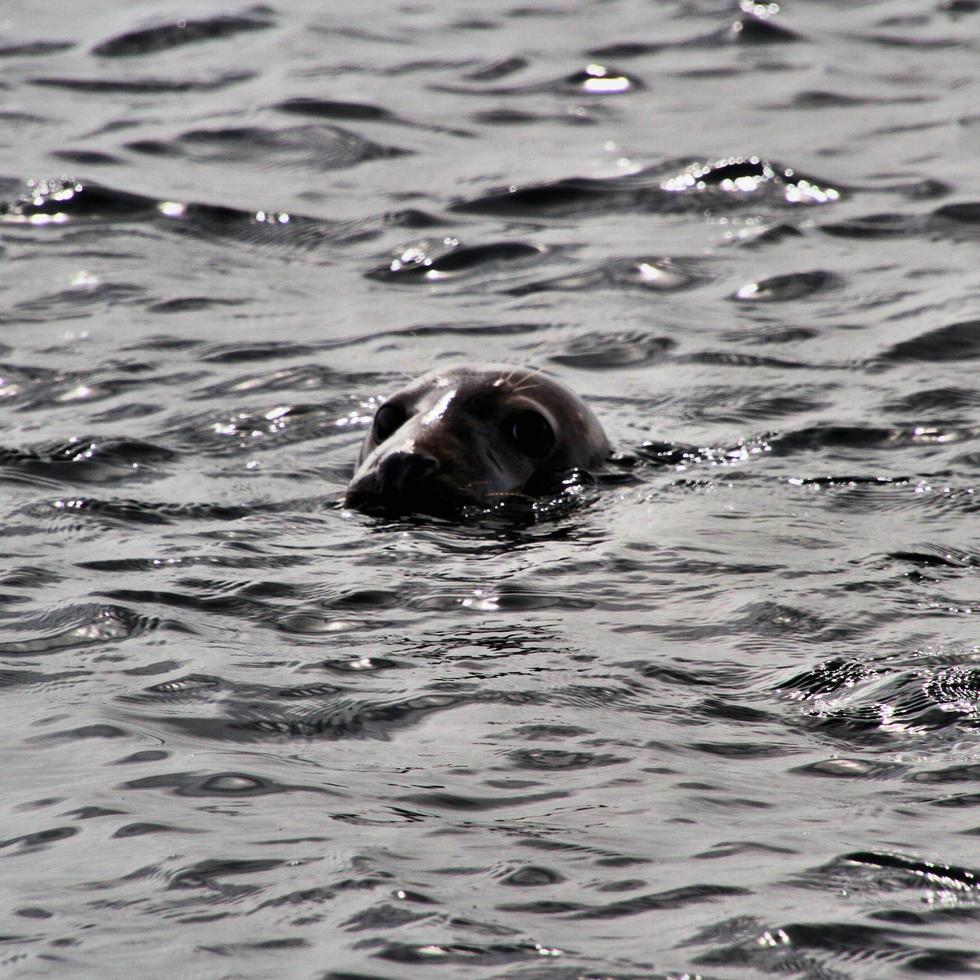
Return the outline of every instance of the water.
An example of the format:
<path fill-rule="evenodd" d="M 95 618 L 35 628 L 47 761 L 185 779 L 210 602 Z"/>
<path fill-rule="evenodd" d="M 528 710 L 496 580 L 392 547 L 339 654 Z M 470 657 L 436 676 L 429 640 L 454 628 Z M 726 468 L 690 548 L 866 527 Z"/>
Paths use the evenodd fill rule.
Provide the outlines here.
<path fill-rule="evenodd" d="M 717 0 L 507 3 L 197 5 L 180 27 L 159 1 L 64 6 L 9 0 L 0 20 L 2 257 L 0 525 L 3 967 L 13 975 L 582 977 L 971 975 L 980 969 L 978 538 L 978 48 L 980 13 L 975 2 L 792 3 L 766 20 Z M 621 454 L 574 507 L 543 508 L 536 522 L 379 521 L 338 506 L 372 407 L 407 378 L 442 364 L 502 360 L 548 369 L 589 399 Z"/>

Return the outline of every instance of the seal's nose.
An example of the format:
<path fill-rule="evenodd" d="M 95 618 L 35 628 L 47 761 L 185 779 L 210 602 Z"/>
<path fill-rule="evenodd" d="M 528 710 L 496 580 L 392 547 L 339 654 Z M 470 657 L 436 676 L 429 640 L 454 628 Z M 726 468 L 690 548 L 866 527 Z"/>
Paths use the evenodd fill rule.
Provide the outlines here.
<path fill-rule="evenodd" d="M 394 452 L 383 459 L 379 467 L 378 476 L 379 489 L 382 496 L 390 496 L 410 493 L 424 485 L 426 481 L 439 471 L 439 463 L 435 458 L 421 454 L 405 452 Z"/>

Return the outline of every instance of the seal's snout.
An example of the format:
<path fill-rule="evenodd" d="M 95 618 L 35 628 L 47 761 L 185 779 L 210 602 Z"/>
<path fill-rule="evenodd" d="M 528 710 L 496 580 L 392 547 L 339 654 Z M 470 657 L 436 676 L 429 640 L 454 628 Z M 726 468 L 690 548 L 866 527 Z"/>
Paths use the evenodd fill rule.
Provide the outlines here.
<path fill-rule="evenodd" d="M 413 511 L 424 511 L 441 502 L 444 493 L 436 484 L 435 479 L 442 469 L 437 458 L 424 454 L 404 451 L 395 451 L 385 456 L 365 474 L 351 484 L 346 497 L 346 506 L 372 513 L 405 513 Z"/>
<path fill-rule="evenodd" d="M 382 497 L 392 498 L 396 496 L 410 495 L 426 484 L 439 470 L 439 462 L 434 458 L 427 455 L 398 451 L 390 454 L 381 461 L 378 473 L 378 490 Z"/>

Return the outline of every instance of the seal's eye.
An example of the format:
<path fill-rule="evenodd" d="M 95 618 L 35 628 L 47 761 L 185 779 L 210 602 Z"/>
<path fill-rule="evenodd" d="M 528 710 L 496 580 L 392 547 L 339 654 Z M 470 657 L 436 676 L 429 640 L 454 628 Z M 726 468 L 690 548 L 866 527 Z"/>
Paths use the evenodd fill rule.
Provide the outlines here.
<path fill-rule="evenodd" d="M 555 446 L 556 438 L 552 427 L 544 416 L 534 410 L 523 410 L 511 417 L 508 424 L 508 433 L 520 450 L 529 457 L 536 459 L 542 459 L 548 455 Z"/>
<path fill-rule="evenodd" d="M 373 425 L 373 440 L 378 444 L 384 442 L 402 426 L 407 417 L 405 410 L 396 404 L 386 403 L 379 407 L 375 415 Z"/>

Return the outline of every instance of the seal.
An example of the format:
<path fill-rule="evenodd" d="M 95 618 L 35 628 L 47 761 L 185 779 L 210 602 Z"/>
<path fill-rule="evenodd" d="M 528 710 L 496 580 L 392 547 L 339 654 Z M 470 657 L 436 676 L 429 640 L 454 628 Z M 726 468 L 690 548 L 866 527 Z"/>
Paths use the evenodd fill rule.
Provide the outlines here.
<path fill-rule="evenodd" d="M 345 507 L 369 513 L 395 514 L 420 513 L 439 516 L 457 513 L 465 505 L 488 506 L 505 498 L 542 496 L 557 489 L 562 476 L 573 470 L 594 467 L 610 456 L 611 447 L 599 421 L 582 399 L 563 384 L 535 370 L 503 365 L 469 365 L 432 371 L 392 396 L 377 409 L 345 498 Z"/>

